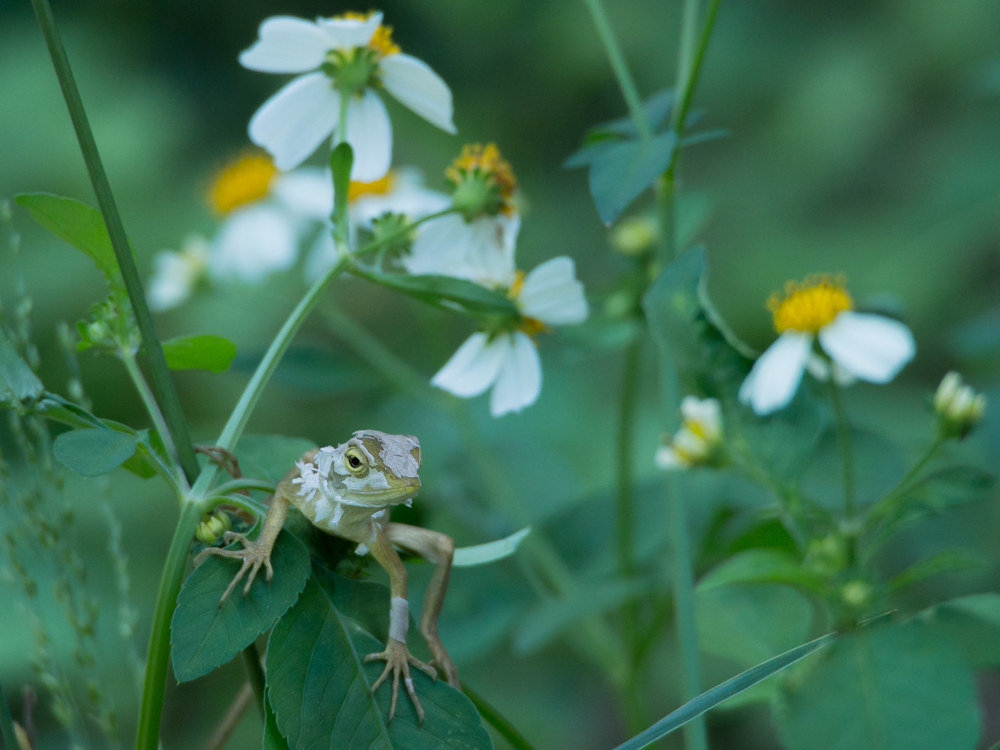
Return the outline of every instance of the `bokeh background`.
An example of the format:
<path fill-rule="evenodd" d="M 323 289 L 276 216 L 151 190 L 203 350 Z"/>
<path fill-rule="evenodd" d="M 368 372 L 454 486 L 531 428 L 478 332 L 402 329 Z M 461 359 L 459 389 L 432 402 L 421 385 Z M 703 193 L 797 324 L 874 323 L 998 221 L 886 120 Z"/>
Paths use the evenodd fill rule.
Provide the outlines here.
<path fill-rule="evenodd" d="M 918 357 L 891 389 L 860 385 L 847 395 L 851 417 L 886 440 L 870 448 L 875 486 L 890 482 L 931 433 L 927 397 L 946 370 L 959 366 L 978 387 L 995 389 L 1000 358 L 1000 5 L 990 0 L 752 0 L 723 3 L 695 102 L 707 126 L 725 128 L 728 137 L 686 151 L 680 171 L 685 215 L 711 261 L 710 294 L 739 335 L 760 348 L 772 337 L 764 300 L 787 280 L 818 272 L 844 273 L 860 302 L 901 315 L 917 334 Z M 424 487 L 416 520 L 452 532 L 461 546 L 513 532 L 522 518 L 548 530 L 583 580 L 597 580 L 613 567 L 610 515 L 619 350 L 568 332 L 543 339 L 545 383 L 540 402 L 523 414 L 492 421 L 481 398 L 469 412 L 506 490 L 501 500 L 477 478 L 455 419 L 401 393 L 356 358 L 318 318 L 307 323 L 250 423 L 250 432 L 303 436 L 327 445 L 365 427 L 418 434 L 425 448 Z M 459 138 L 448 137 L 391 101 L 397 164 L 416 164 L 434 187 L 443 187 L 442 170 L 464 142 L 495 140 L 514 166 L 527 199 L 518 257 L 525 269 L 560 253 L 574 256 L 597 315 L 625 261 L 611 251 L 587 191 L 585 174 L 561 168 L 589 126 L 626 113 L 584 3 L 573 0 L 387 0 L 381 6 L 400 46 L 434 66 L 454 90 Z M 215 169 L 248 147 L 247 119 L 282 79 L 241 69 L 236 59 L 264 17 L 280 13 L 308 17 L 368 8 L 310 1 L 55 0 L 53 4 L 142 273 L 149 276 L 153 254 L 217 225 L 203 198 Z M 605 748 L 622 739 L 624 729 L 614 694 L 598 671 L 557 637 L 532 650 L 531 614 L 538 603 L 515 562 L 456 572 L 441 631 L 466 679 L 542 748 Z M 88 568 L 88 585 L 102 602 L 101 667 L 117 706 L 124 744 L 131 742 L 137 701 L 119 636 L 104 503 L 121 518 L 142 647 L 176 511 L 165 488 L 116 471 L 105 480 L 66 480 L 77 513 L 70 533 Z M 95 202 L 61 96 L 28 0 L 0 2 L 0 196 L 46 190 Z M 212 441 L 267 344 L 302 290 L 300 267 L 259 287 L 212 290 L 157 320 L 163 338 L 189 333 L 217 333 L 236 341 L 241 354 L 226 375 L 183 373 L 176 377 L 196 440 Z M 69 375 L 53 334 L 57 321 L 75 322 L 106 292 L 89 261 L 34 225 L 24 211 L 15 212 L 24 247 L 19 263 L 0 251 L 0 300 L 13 300 L 21 272 L 34 306 L 34 329 L 47 387 L 62 391 Z M 431 376 L 469 332 L 470 325 L 351 279 L 329 292 L 341 308 L 425 376 Z M 892 572 L 926 552 L 957 545 L 981 552 L 988 564 L 981 570 L 935 578 L 910 595 L 913 610 L 949 595 L 996 589 L 1000 519 L 991 504 L 979 504 L 915 530 L 890 547 L 882 564 Z M 619 0 L 607 7 L 644 96 L 671 85 L 674 74 L 679 2 Z M 167 746 L 201 745 L 243 679 L 235 663 L 202 680 L 169 691 L 165 719 Z M 652 461 L 660 424 L 650 370 L 635 457 L 643 488 L 640 551 L 646 562 L 666 559 L 665 532 Z M 13 586 L 0 588 L 0 679 L 6 687 L 35 684 L 33 627 Z M 83 381 L 99 415 L 143 427 L 147 419 L 118 362 L 82 354 Z M 713 748 L 778 748 L 765 711 L 758 708 L 712 715 Z M 677 706 L 673 650 L 667 637 L 653 651 L 647 700 L 651 720 Z M 696 539 L 717 507 L 757 503 L 725 483 L 705 481 L 687 495 Z M 1000 676 L 983 673 L 984 747 L 1000 738 Z M 993 468 L 1000 443 L 1000 420 L 992 419 L 960 451 Z M 58 654 L 72 640 L 60 608 L 48 601 L 44 619 Z M 42 696 L 38 719 L 44 747 L 65 746 Z M 251 747 L 259 741 L 260 721 L 250 713 L 229 747 Z M 736 671 L 722 660 L 705 660 L 707 682 Z"/>

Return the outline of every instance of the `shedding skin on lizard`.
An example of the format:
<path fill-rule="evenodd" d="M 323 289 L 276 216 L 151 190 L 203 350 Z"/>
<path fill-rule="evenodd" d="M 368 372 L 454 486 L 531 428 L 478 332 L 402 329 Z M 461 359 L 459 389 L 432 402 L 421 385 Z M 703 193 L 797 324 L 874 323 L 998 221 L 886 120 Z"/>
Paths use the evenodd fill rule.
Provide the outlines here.
<path fill-rule="evenodd" d="M 436 666 L 443 671 L 450 685 L 460 688 L 457 670 L 438 634 L 437 625 L 447 588 L 455 544 L 447 535 L 413 526 L 388 522 L 392 505 L 410 504 L 421 486 L 418 474 L 421 458 L 419 440 L 410 435 L 392 435 L 372 430 L 356 431 L 351 439 L 336 447 L 329 446 L 306 452 L 278 484 L 258 538 L 251 540 L 241 533 L 225 532 L 224 542 L 240 541 L 244 549 L 228 550 L 213 547 L 203 550 L 194 561 L 196 566 L 211 555 L 240 559 L 242 566 L 220 599 L 220 606 L 245 575 L 244 596 L 262 566 L 269 581 L 274 575 L 269 557 L 292 504 L 296 506 L 313 524 L 325 532 L 358 543 L 358 553 L 370 552 L 390 577 L 390 626 L 386 650 L 366 655 L 366 661 L 385 660 L 386 667 L 371 688 L 374 693 L 391 675 L 392 691 L 389 721 L 395 713 L 401 676 L 421 722 L 425 718 L 410 675 L 411 665 L 437 679 Z M 406 570 L 395 548 L 397 546 L 436 564 L 423 604 L 419 628 L 434 656 L 429 665 L 410 655 L 405 642 L 409 621 Z"/>

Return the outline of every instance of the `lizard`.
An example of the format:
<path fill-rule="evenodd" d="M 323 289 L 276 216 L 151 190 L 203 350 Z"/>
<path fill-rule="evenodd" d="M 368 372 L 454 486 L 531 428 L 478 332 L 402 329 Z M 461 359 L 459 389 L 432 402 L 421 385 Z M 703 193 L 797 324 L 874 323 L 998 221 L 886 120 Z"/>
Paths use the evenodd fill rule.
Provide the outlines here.
<path fill-rule="evenodd" d="M 439 532 L 389 521 L 391 506 L 411 503 L 420 488 L 419 469 L 422 455 L 418 438 L 408 435 L 393 435 L 373 430 L 361 430 L 344 444 L 313 449 L 305 453 L 277 484 L 257 539 L 250 539 L 243 533 L 225 531 L 224 542 L 240 541 L 242 549 L 205 548 L 194 560 L 196 566 L 212 554 L 241 560 L 243 564 L 219 600 L 220 607 L 241 579 L 249 572 L 242 592 L 245 596 L 262 566 L 269 582 L 273 577 L 270 555 L 292 504 L 315 526 L 325 532 L 358 543 L 358 554 L 370 552 L 390 578 L 390 621 L 386 650 L 366 655 L 365 661 L 385 660 L 385 668 L 370 690 L 374 692 L 392 675 L 392 693 L 389 721 L 394 717 L 401 677 L 421 723 L 425 717 L 410 676 L 410 665 L 437 679 L 436 667 L 442 669 L 449 684 L 460 690 L 458 671 L 439 637 L 437 624 L 446 593 L 455 546 L 452 538 Z M 429 664 L 411 655 L 406 645 L 409 617 L 406 570 L 394 546 L 413 553 L 436 564 L 423 604 L 419 627 L 434 657 Z"/>

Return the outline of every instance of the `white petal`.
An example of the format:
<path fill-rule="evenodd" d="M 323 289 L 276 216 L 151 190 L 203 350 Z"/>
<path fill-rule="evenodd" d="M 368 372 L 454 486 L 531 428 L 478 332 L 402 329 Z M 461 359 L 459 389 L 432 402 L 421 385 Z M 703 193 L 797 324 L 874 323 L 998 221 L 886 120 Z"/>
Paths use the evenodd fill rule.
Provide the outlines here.
<path fill-rule="evenodd" d="M 766 415 L 787 405 L 795 395 L 804 373 L 811 349 L 813 338 L 809 333 L 786 331 L 758 358 L 741 386 L 739 393 L 740 401 L 751 406 L 757 414 Z"/>
<path fill-rule="evenodd" d="M 397 53 L 385 57 L 380 63 L 382 82 L 391 95 L 414 112 L 448 133 L 455 134 L 457 131 L 452 121 L 453 115 L 452 95 L 447 85 L 427 64 L 420 60 L 404 53 Z"/>
<path fill-rule="evenodd" d="M 547 261 L 535 268 L 526 276 L 518 299 L 519 307 L 524 315 L 537 319 L 549 325 L 565 325 L 581 323 L 587 318 L 588 308 L 582 283 L 576 279 L 574 262 L 570 257 L 562 256 Z"/>
<path fill-rule="evenodd" d="M 150 309 L 156 313 L 173 308 L 185 301 L 192 293 L 194 278 L 189 272 L 189 264 L 182 254 L 174 251 L 161 251 L 154 256 L 154 273 L 148 284 L 146 290 Z"/>
<path fill-rule="evenodd" d="M 663 470 L 670 471 L 688 468 L 691 464 L 686 459 L 682 459 L 672 447 L 662 445 L 657 448 L 654 458 L 657 467 Z"/>
<path fill-rule="evenodd" d="M 371 182 L 382 178 L 388 171 L 391 164 L 392 144 L 392 134 L 391 123 L 384 104 L 378 95 L 368 88 L 361 98 L 352 97 L 348 105 L 347 118 L 346 139 L 354 150 L 354 160 L 350 179 L 362 182 Z"/>
<path fill-rule="evenodd" d="M 529 336 L 518 330 L 513 335 L 511 344 L 491 393 L 490 408 L 492 416 L 499 417 L 509 412 L 518 412 L 535 402 L 540 394 L 542 378 L 541 366 L 536 346 Z M 511 339 L 509 334 L 502 338 Z"/>
<path fill-rule="evenodd" d="M 382 12 L 376 12 L 364 20 L 339 18 L 318 18 L 317 23 L 326 33 L 332 47 L 342 49 L 347 49 L 355 47 L 364 47 L 370 42 L 381 23 L 383 16 Z"/>
<path fill-rule="evenodd" d="M 896 320 L 879 315 L 844 311 L 819 332 L 820 344 L 833 360 L 850 374 L 860 379 L 876 383 L 889 382 L 915 354 L 916 348 L 912 333 L 905 325 Z"/>
<path fill-rule="evenodd" d="M 271 187 L 271 193 L 282 205 L 294 213 L 304 218 L 316 220 L 327 220 L 333 212 L 333 185 L 330 170 L 316 167 L 307 167 L 279 175 Z"/>
<path fill-rule="evenodd" d="M 259 40 L 238 56 L 241 65 L 251 70 L 275 73 L 300 73 L 317 69 L 322 63 L 327 52 L 332 47 L 329 34 L 317 24 L 300 18 L 278 16 L 264 20 L 259 29 Z"/>
<path fill-rule="evenodd" d="M 452 201 L 448 195 L 425 187 L 419 171 L 410 167 L 393 170 L 394 185 L 386 194 L 363 194 L 350 204 L 351 217 L 360 224 L 369 226 L 373 219 L 387 212 L 402 214 L 412 219 L 417 219 L 446 209 Z"/>
<path fill-rule="evenodd" d="M 484 392 L 496 379 L 511 347 L 508 336 L 499 336 L 490 342 L 486 333 L 478 332 L 469 337 L 446 364 L 432 379 L 431 384 L 464 398 L 474 397 Z"/>
<path fill-rule="evenodd" d="M 339 118 L 340 97 L 325 74 L 318 72 L 299 76 L 277 92 L 260 107 L 251 119 L 249 126 L 250 140 L 269 151 L 279 169 L 287 171 L 297 166 L 311 154 L 329 135 L 337 125 Z"/>
<path fill-rule="evenodd" d="M 502 214 L 495 217 L 480 217 L 469 223 L 461 215 L 449 215 L 428 222 L 420 230 L 409 254 L 402 262 L 411 274 L 438 274 L 471 280 L 491 288 L 511 286 L 515 278 L 514 252 L 520 223 L 519 216 L 508 217 Z"/>
<path fill-rule="evenodd" d="M 252 283 L 260 282 L 271 272 L 287 269 L 294 263 L 297 252 L 297 226 L 288 215 L 273 206 L 257 205 L 232 213 L 222 227 L 215 241 L 209 265 L 211 274 L 214 278 L 226 280 L 236 278 Z"/>

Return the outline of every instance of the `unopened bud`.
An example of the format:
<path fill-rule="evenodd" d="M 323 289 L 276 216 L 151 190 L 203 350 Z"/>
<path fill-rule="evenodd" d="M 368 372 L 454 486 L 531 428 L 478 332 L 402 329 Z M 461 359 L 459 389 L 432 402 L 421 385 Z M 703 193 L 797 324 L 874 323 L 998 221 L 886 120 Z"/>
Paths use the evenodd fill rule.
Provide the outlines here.
<path fill-rule="evenodd" d="M 945 375 L 935 394 L 934 407 L 938 415 L 939 434 L 942 439 L 963 438 L 981 421 L 985 410 L 986 400 L 984 394 L 977 394 L 971 386 L 965 384 L 960 374 L 953 371 Z"/>
<path fill-rule="evenodd" d="M 220 541 L 224 533 L 232 528 L 228 515 L 220 511 L 216 511 L 210 514 L 206 514 L 196 529 L 195 536 L 198 540 L 206 544 L 214 544 Z"/>
<path fill-rule="evenodd" d="M 610 235 L 610 241 L 613 248 L 624 255 L 631 256 L 642 255 L 651 249 L 659 237 L 659 227 L 655 218 L 648 216 L 637 216 L 622 220 L 612 231 Z"/>
<path fill-rule="evenodd" d="M 855 580 L 847 583 L 841 588 L 841 598 L 845 605 L 856 610 L 865 610 L 873 601 L 874 590 L 870 584 L 861 580 Z"/>

